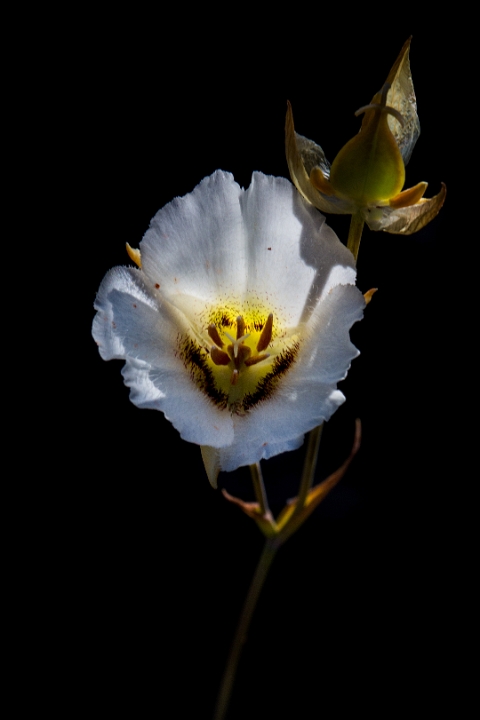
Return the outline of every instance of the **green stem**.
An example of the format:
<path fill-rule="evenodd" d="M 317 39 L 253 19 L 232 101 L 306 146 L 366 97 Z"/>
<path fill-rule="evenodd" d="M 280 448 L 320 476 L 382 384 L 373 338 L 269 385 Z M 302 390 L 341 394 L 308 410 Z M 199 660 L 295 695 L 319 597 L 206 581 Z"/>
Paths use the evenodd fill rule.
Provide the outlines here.
<path fill-rule="evenodd" d="M 245 642 L 247 633 L 256 604 L 270 567 L 277 550 L 278 546 L 274 538 L 268 538 L 260 558 L 247 595 L 234 638 L 220 688 L 213 720 L 224 720 L 233 687 L 236 672 L 242 648 Z"/>
<path fill-rule="evenodd" d="M 256 498 L 259 504 L 262 515 L 266 515 L 269 511 L 268 503 L 261 470 L 260 463 L 258 462 L 249 466 Z"/>
<path fill-rule="evenodd" d="M 296 506 L 294 514 L 296 515 L 304 506 L 308 494 L 313 484 L 319 449 L 323 428 L 323 423 L 316 427 L 309 433 L 306 453 Z"/>
<path fill-rule="evenodd" d="M 364 221 L 360 214 L 356 213 L 357 214 L 352 214 L 347 243 L 347 247 L 352 253 L 356 261 L 358 257 L 359 250 L 362 233 L 364 225 Z"/>

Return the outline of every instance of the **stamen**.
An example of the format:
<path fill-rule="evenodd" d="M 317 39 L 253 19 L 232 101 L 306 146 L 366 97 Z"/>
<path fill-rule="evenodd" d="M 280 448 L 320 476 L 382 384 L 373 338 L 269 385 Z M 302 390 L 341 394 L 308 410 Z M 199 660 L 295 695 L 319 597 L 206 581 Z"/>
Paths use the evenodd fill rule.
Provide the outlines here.
<path fill-rule="evenodd" d="M 219 348 L 223 348 L 223 341 L 222 341 L 218 331 L 214 323 L 211 323 L 208 328 L 208 333 L 210 337 Z"/>
<path fill-rule="evenodd" d="M 258 342 L 256 348 L 258 352 L 261 352 L 267 348 L 270 343 L 272 338 L 273 320 L 273 315 L 271 312 L 268 317 L 264 326 Z"/>
<path fill-rule="evenodd" d="M 236 319 L 237 323 L 237 330 L 236 334 L 237 340 L 241 338 L 244 335 L 245 331 L 245 324 L 244 320 L 242 316 L 238 316 Z"/>
<path fill-rule="evenodd" d="M 228 328 L 231 332 L 226 332 L 223 325 L 219 326 L 214 322 L 208 324 L 207 330 L 211 343 L 204 344 L 203 348 L 209 352 L 211 361 L 216 366 L 229 367 L 227 376 L 219 370 L 214 372 L 218 383 L 218 387 L 231 396 L 233 403 L 242 391 L 248 394 L 253 387 L 257 393 L 263 376 L 268 376 L 270 365 L 265 362 L 271 357 L 271 353 L 266 351 L 272 343 L 273 333 L 273 312 L 265 318 L 255 316 L 246 323 L 242 315 L 237 315 L 235 331 L 232 327 L 234 323 L 229 319 Z M 247 369 L 265 361 L 264 366 L 252 371 Z M 245 332 L 251 324 L 255 328 L 254 332 Z M 228 382 L 230 376 L 230 389 L 224 388 L 224 384 Z M 250 343 L 246 342 L 251 337 Z"/>
<path fill-rule="evenodd" d="M 238 355 L 235 362 L 236 366 L 238 367 L 243 363 L 250 357 L 251 353 L 251 348 L 247 345 L 241 344 L 238 349 Z"/>
<path fill-rule="evenodd" d="M 210 353 L 212 361 L 217 365 L 228 365 L 230 362 L 230 358 L 228 354 L 214 345 L 210 348 Z"/>
<path fill-rule="evenodd" d="M 245 366 L 251 366 L 256 364 L 270 357 L 270 353 L 264 353 L 259 355 L 253 356 L 249 358 L 244 361 Z"/>

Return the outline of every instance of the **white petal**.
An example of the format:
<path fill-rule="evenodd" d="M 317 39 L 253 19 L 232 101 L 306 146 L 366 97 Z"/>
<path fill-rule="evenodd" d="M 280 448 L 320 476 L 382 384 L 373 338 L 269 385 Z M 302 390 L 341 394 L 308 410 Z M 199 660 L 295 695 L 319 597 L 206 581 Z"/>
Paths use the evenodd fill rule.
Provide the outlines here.
<path fill-rule="evenodd" d="M 156 214 L 140 245 L 142 257 L 142 269 L 151 280 L 160 284 L 162 293 L 174 303 L 178 300 L 183 307 L 183 296 L 199 298 L 204 302 L 217 304 L 222 296 L 231 296 L 232 288 L 241 291 L 241 283 L 245 283 L 246 245 L 239 201 L 242 190 L 229 173 L 216 171 L 213 175 L 204 179 L 189 195 L 173 200 Z"/>
<path fill-rule="evenodd" d="M 190 379 L 183 363 L 176 352 L 178 332 L 183 323 L 181 315 L 166 303 L 162 303 L 147 287 L 144 275 L 141 271 L 129 268 L 115 268 L 107 274 L 102 283 L 95 304 L 97 312 L 92 331 L 103 359 L 123 358 L 127 361 L 122 372 L 126 385 L 131 387 L 130 399 L 139 407 L 162 410 L 186 441 L 219 447 L 233 442 L 233 425 L 229 414 L 218 409 Z"/>
<path fill-rule="evenodd" d="M 218 171 L 199 184 L 191 194 L 174 200 L 157 213 L 141 244 L 142 269 L 151 280 L 160 284 L 162 294 L 183 310 L 196 308 L 198 302 L 219 305 L 235 300 L 241 305 L 245 300 L 268 303 L 286 325 L 296 325 L 308 307 L 315 304 L 324 288 L 328 291 L 333 282 L 327 283 L 332 267 L 338 265 L 346 268 L 342 278 L 336 277 L 333 283 L 355 281 L 354 258 L 328 226 L 320 213 L 303 201 L 289 181 L 255 172 L 247 192 L 241 190 L 230 174 Z"/>
<path fill-rule="evenodd" d="M 309 306 L 315 305 L 323 290 L 331 287 L 330 273 L 333 266 L 343 267 L 343 282 L 355 282 L 354 259 L 350 252 L 342 245 L 321 214 L 310 205 L 304 202 L 291 183 L 281 178 L 254 173 L 251 184 L 241 200 L 248 241 L 248 260 L 246 298 L 262 293 L 276 310 L 282 314 L 287 325 L 297 325 Z M 342 281 L 338 276 L 334 282 Z"/>

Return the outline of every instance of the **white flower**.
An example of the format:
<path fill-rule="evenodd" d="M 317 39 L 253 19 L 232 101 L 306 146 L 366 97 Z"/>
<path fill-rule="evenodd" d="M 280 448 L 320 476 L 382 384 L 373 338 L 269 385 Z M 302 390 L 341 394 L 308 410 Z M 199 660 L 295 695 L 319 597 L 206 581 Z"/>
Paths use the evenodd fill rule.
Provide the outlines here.
<path fill-rule="evenodd" d="M 305 202 L 289 181 L 254 172 L 249 189 L 243 191 L 229 173 L 218 171 L 203 180 L 190 195 L 175 199 L 156 214 L 140 245 L 141 268 L 114 267 L 103 280 L 95 302 L 97 312 L 92 331 L 103 359 L 125 359 L 123 374 L 132 402 L 139 407 L 160 409 L 186 440 L 201 445 L 209 480 L 215 484 L 219 469 L 229 471 L 302 445 L 304 433 L 328 419 L 345 398 L 335 385 L 346 376 L 351 360 L 359 353 L 349 340 L 349 327 L 363 316 L 364 299 L 355 284 L 354 260 L 350 252 L 342 245 L 321 214 Z"/>

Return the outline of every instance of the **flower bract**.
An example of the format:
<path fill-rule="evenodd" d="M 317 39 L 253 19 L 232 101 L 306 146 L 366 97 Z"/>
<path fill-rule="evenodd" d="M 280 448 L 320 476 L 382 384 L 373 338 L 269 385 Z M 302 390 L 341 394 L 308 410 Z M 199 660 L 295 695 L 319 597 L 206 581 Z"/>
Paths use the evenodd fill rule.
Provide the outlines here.
<path fill-rule="evenodd" d="M 97 311 L 92 331 L 103 360 L 124 359 L 123 375 L 134 405 L 161 410 L 186 440 L 200 445 L 210 481 L 215 484 L 219 470 L 229 471 L 299 446 L 305 433 L 329 418 L 345 398 L 336 385 L 346 374 L 351 361 L 358 353 L 349 338 L 349 327 L 363 315 L 364 298 L 355 286 L 355 268 L 352 254 L 342 245 L 321 214 L 305 202 L 287 180 L 254 173 L 250 187 L 243 191 L 229 173 L 218 171 L 203 180 L 189 195 L 174 200 L 156 214 L 137 251 L 129 252 L 139 267 L 116 267 L 103 280 L 94 305 Z"/>
<path fill-rule="evenodd" d="M 404 45 L 380 92 L 376 93 L 369 104 L 357 110 L 356 115 L 364 115 L 360 132 L 341 149 L 331 166 L 320 146 L 295 132 L 292 108 L 288 103 L 286 122 L 286 155 L 292 181 L 306 199 L 323 212 L 359 215 L 371 230 L 382 230 L 396 234 L 410 234 L 422 228 L 438 214 L 445 199 L 446 189 L 444 185 L 437 195 L 429 199 L 423 197 L 428 184 L 422 181 L 410 189 L 402 190 L 405 179 L 405 168 L 420 133 L 420 129 L 409 59 L 410 39 Z"/>

